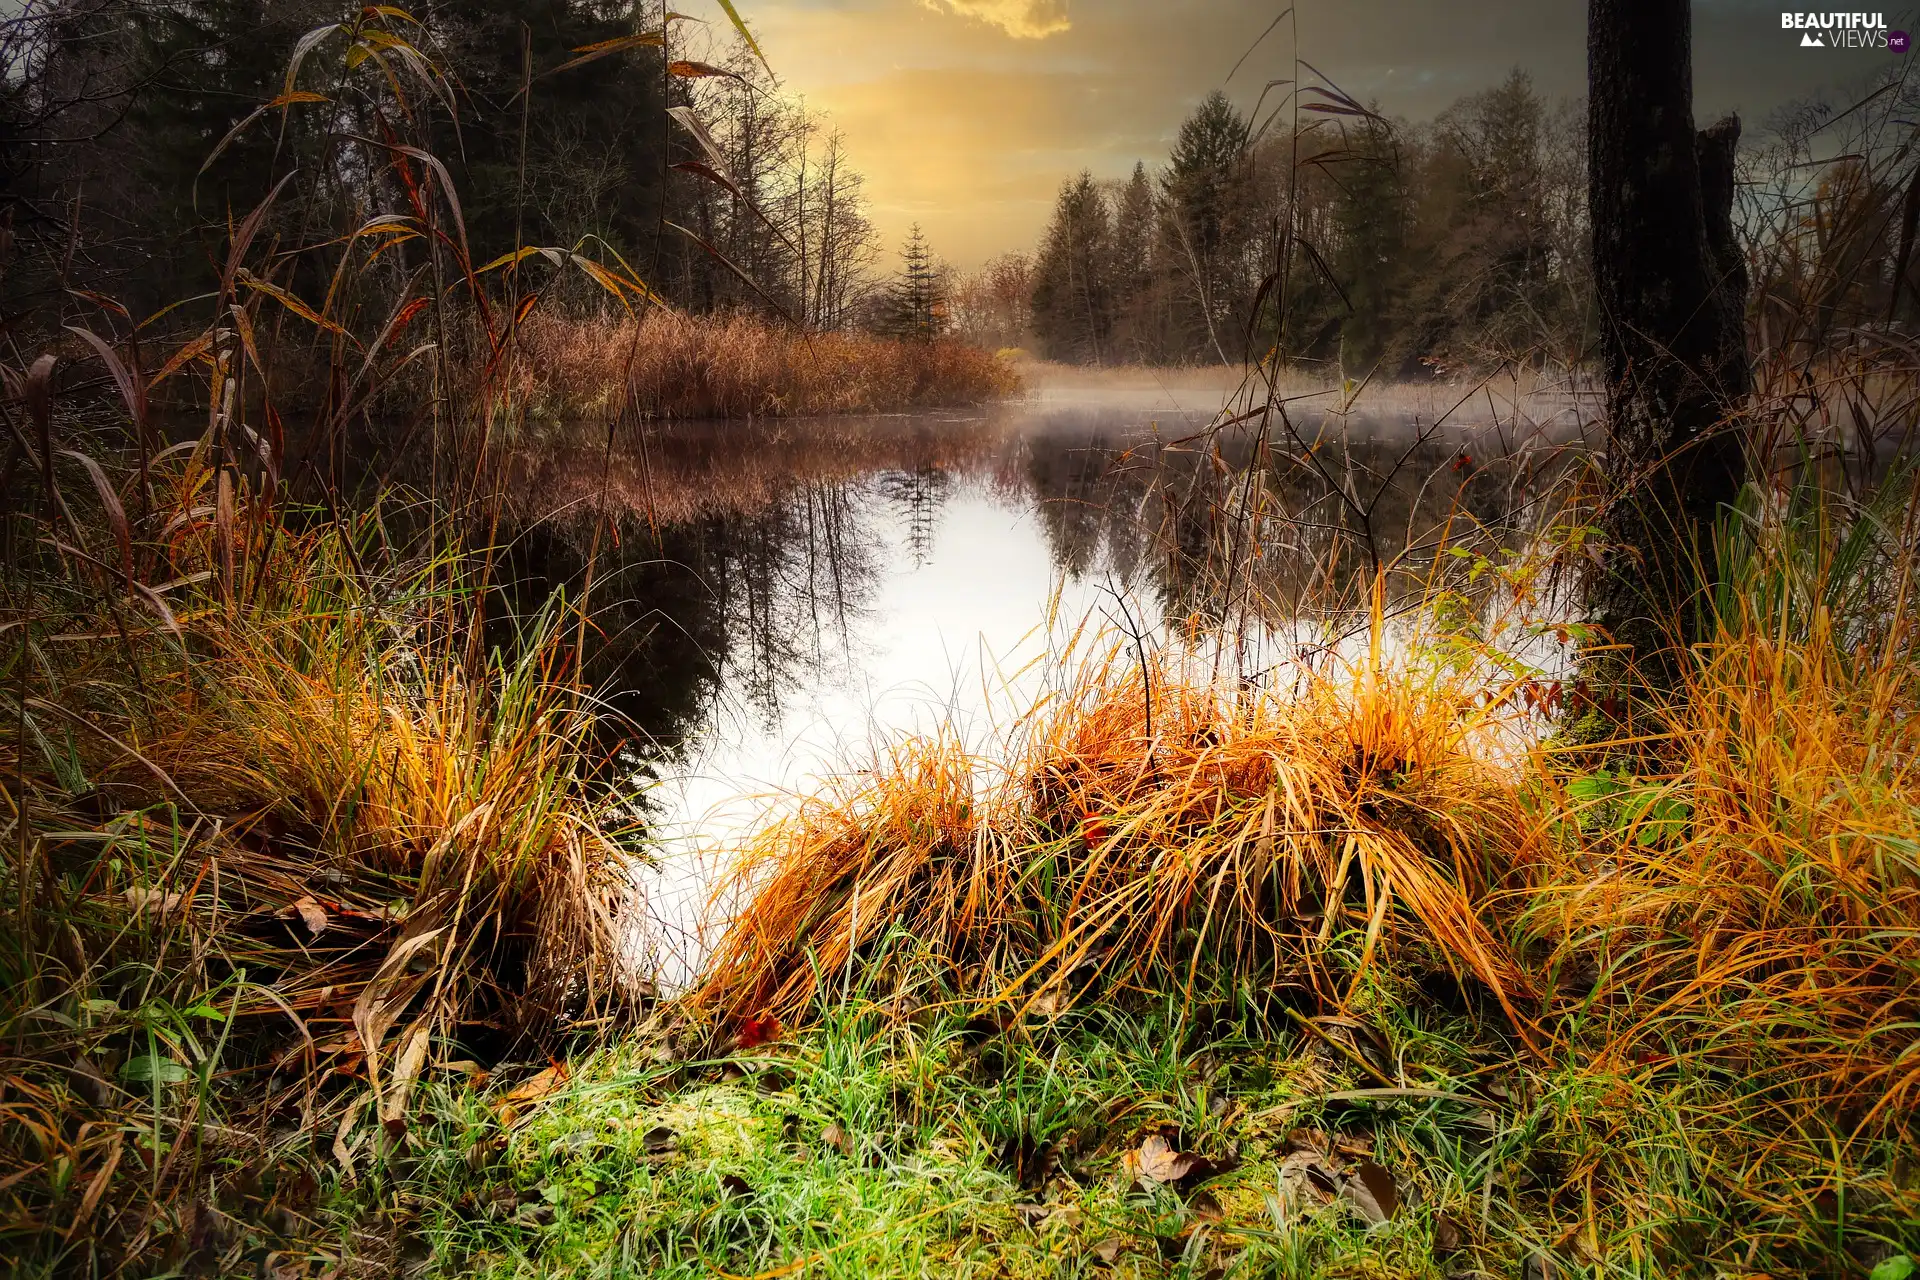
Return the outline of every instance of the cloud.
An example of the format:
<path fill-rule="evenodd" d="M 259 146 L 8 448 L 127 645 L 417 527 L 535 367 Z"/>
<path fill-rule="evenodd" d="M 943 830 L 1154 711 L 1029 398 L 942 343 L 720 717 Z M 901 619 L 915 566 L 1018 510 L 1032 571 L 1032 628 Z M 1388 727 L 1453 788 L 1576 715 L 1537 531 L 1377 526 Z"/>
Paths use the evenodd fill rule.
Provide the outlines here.
<path fill-rule="evenodd" d="M 1069 0 L 920 0 L 926 7 L 974 19 L 1000 28 L 1012 37 L 1019 39 L 1041 39 L 1070 29 L 1071 25 L 1068 15 Z"/>

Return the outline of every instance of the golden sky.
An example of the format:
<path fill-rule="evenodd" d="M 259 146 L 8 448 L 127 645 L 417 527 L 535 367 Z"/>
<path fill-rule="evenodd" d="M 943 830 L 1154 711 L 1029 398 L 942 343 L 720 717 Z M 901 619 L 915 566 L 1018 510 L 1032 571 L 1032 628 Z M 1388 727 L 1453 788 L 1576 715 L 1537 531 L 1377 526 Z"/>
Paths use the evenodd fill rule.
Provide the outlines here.
<path fill-rule="evenodd" d="M 1522 66 L 1550 98 L 1583 92 L 1585 2 L 1576 0 L 1307 0 L 1227 79 L 1236 61 L 1286 6 L 1257 0 L 735 0 L 784 85 L 845 131 L 854 165 L 867 175 L 875 222 L 893 250 L 911 222 L 921 223 L 935 252 L 965 270 L 996 253 L 1034 245 L 1063 178 L 1088 167 L 1098 177 L 1124 177 L 1136 159 L 1161 163 L 1182 118 L 1210 89 L 1223 86 L 1245 108 L 1268 80 L 1290 74 L 1296 20 L 1300 54 L 1349 92 L 1393 114 L 1420 119 Z M 1740 108 L 1752 129 L 1780 100 L 1864 74 L 1868 55 L 1801 51 L 1781 26 L 1775 0 L 1695 0 L 1696 115 Z"/>

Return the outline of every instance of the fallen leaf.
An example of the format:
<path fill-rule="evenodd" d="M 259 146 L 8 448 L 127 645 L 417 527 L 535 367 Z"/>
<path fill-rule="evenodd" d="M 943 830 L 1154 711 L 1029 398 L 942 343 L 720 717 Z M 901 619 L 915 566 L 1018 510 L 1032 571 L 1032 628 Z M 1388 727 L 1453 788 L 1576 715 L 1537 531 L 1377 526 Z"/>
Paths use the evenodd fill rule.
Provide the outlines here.
<path fill-rule="evenodd" d="M 1535 1251 L 1528 1255 L 1523 1265 L 1521 1274 L 1522 1280 L 1557 1280 L 1558 1269 L 1551 1257 L 1543 1252 Z"/>
<path fill-rule="evenodd" d="M 749 1049 L 778 1039 L 782 1029 L 779 1019 L 770 1013 L 764 1016 L 748 1018 L 741 1022 L 736 1037 L 736 1049 Z"/>
<path fill-rule="evenodd" d="M 1324 1155 L 1331 1150 L 1326 1134 L 1322 1130 L 1307 1128 L 1294 1128 L 1287 1133 L 1285 1143 L 1288 1152 L 1309 1151 Z"/>
<path fill-rule="evenodd" d="M 742 1198 L 751 1196 L 752 1189 L 745 1179 L 735 1174 L 724 1174 L 720 1180 L 720 1188 L 725 1195 Z"/>
<path fill-rule="evenodd" d="M 1392 1174 L 1383 1167 L 1368 1159 L 1359 1160 L 1341 1185 L 1340 1195 L 1351 1204 L 1372 1224 L 1383 1223 L 1393 1216 L 1399 1205 L 1398 1189 Z"/>
<path fill-rule="evenodd" d="M 1459 1252 L 1465 1243 L 1465 1233 L 1459 1222 L 1450 1215 L 1444 1212 L 1435 1215 L 1433 1231 L 1433 1252 L 1436 1257 L 1444 1257 Z"/>
<path fill-rule="evenodd" d="M 1187 1202 L 1188 1211 L 1202 1222 L 1217 1224 L 1223 1221 L 1225 1217 L 1224 1209 L 1209 1191 L 1199 1190 Z"/>
<path fill-rule="evenodd" d="M 1178 1151 L 1161 1134 L 1150 1134 L 1139 1147 L 1137 1165 L 1140 1176 L 1152 1182 L 1163 1184 L 1180 1181 L 1194 1171 L 1197 1158 Z"/>
<path fill-rule="evenodd" d="M 1367 1135 L 1338 1134 L 1334 1138 L 1333 1152 L 1338 1155 L 1348 1157 L 1367 1157 L 1373 1153 L 1374 1145 L 1372 1137 Z"/>
<path fill-rule="evenodd" d="M 642 1139 L 643 1149 L 647 1155 L 661 1155 L 671 1152 L 677 1146 L 678 1136 L 673 1130 L 664 1126 L 657 1126 L 648 1130 Z"/>
<path fill-rule="evenodd" d="M 1339 1191 L 1339 1179 L 1320 1153 L 1305 1149 L 1292 1152 L 1282 1159 L 1279 1170 L 1280 1183 L 1293 1198 L 1306 1200 L 1321 1204 L 1329 1203 Z"/>
<path fill-rule="evenodd" d="M 302 897 L 293 904 L 312 937 L 316 937 L 327 928 L 329 921 L 328 915 L 318 902 L 310 897 Z"/>
<path fill-rule="evenodd" d="M 146 912 L 159 916 L 163 916 L 177 909 L 184 898 L 180 892 L 167 892 L 158 888 L 135 886 L 124 890 L 124 896 L 133 910 Z"/>
<path fill-rule="evenodd" d="M 1092 1245 L 1089 1252 L 1098 1262 L 1111 1266 L 1117 1259 L 1123 1247 L 1122 1240 L 1116 1237 L 1108 1237 Z"/>
<path fill-rule="evenodd" d="M 822 1132 L 821 1137 L 824 1143 L 843 1154 L 850 1154 L 852 1149 L 852 1141 L 843 1128 L 836 1122 L 828 1124 Z"/>
<path fill-rule="evenodd" d="M 564 1086 L 568 1079 L 568 1070 L 564 1063 L 555 1063 L 513 1089 L 495 1108 L 496 1117 L 503 1126 L 511 1126 L 530 1110 L 533 1105 Z"/>
<path fill-rule="evenodd" d="M 539 1101 L 565 1085 L 569 1076 L 568 1069 L 564 1063 L 555 1063 L 513 1089 L 506 1096 L 507 1101 L 517 1103 Z"/>

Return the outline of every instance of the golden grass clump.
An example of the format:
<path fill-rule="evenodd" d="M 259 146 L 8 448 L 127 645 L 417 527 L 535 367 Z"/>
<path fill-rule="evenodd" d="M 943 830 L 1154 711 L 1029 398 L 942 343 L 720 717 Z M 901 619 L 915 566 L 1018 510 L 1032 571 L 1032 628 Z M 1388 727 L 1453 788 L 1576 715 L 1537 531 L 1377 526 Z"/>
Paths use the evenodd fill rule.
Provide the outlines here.
<path fill-rule="evenodd" d="M 76 1052 L 103 1074 L 91 1147 L 132 1132 L 111 1119 L 142 1099 L 106 1082 L 216 1078 L 224 1052 L 252 1082 L 246 1114 L 265 1116 L 284 1104 L 310 1117 L 328 1079 L 366 1080 L 375 1103 L 368 1116 L 396 1135 L 406 1124 L 408 1098 L 435 1040 L 480 1025 L 508 1038 L 548 1035 L 608 1000 L 615 952 L 610 906 L 616 849 L 597 823 L 582 766 L 591 719 L 556 663 L 564 648 L 557 617 L 530 620 L 517 658 L 489 657 L 469 643 L 462 561 L 453 555 L 374 572 L 372 550 L 338 525 L 301 533 L 232 498 L 214 512 L 183 510 L 166 545 L 137 547 L 146 577 L 173 570 L 176 589 L 155 624 L 109 609 L 34 640 L 35 664 L 8 677 L 27 689 L 21 733 L 0 739 L 0 759 L 19 842 L 8 890 L 21 896 L 5 1074 L 25 1098 L 44 1091 L 52 1108 L 88 1109 L 83 1100 L 35 1081 Z M 50 1167 L 47 1151 L 20 1130 L 0 1133 L 0 1164 Z M 219 1049 L 193 1029 L 199 1016 L 220 1019 Z M 91 1151 L 84 1163 L 111 1171 L 120 1157 Z"/>
<path fill-rule="evenodd" d="M 1617 1053 L 1638 1062 L 1700 1062 L 1736 1072 L 1748 1090 L 1815 1096 L 1852 1126 L 1905 1125 L 1920 1097 L 1920 736 L 1920 667 L 1915 666 L 1908 591 L 1912 560 L 1905 555 L 1861 567 L 1873 590 L 1866 628 L 1814 592 L 1810 609 L 1744 582 L 1714 644 L 1700 648 L 1686 683 L 1661 713 L 1666 772 L 1604 832 L 1565 847 L 1531 909 L 1560 943 L 1559 956 L 1595 975 L 1590 1003 L 1604 1011 Z M 1595 800 L 1569 804 L 1572 819 L 1589 817 Z M 1836 576 L 1825 566 L 1812 579 L 1824 589 Z"/>
<path fill-rule="evenodd" d="M 620 410 L 626 397 L 645 415 L 668 419 L 830 415 L 977 404 L 1017 392 L 1020 381 L 1011 364 L 990 352 L 950 339 L 921 342 L 842 332 L 807 333 L 740 313 L 705 317 L 656 307 L 638 315 L 574 318 L 535 314 L 520 330 L 505 382 L 537 413 L 553 417 L 594 416 Z"/>
<path fill-rule="evenodd" d="M 1251 691 L 1233 696 L 1160 663 L 1149 710 L 1139 675 L 1115 649 L 1027 722 L 1022 743 L 999 764 L 937 739 L 905 742 L 841 792 L 810 799 L 757 835 L 745 852 L 736 886 L 746 901 L 712 962 L 696 1002 L 729 1018 L 802 1018 L 823 981 L 908 944 L 939 978 L 964 995 L 1056 1004 L 1087 984 L 1190 991 L 1203 963 L 1273 984 L 1308 982 L 1341 999 L 1317 954 L 1338 933 L 1357 933 L 1366 956 L 1391 950 L 1411 932 L 1431 942 L 1447 963 L 1484 981 L 1502 1002 L 1528 1002 L 1533 983 L 1486 919 L 1487 899 L 1544 854 L 1538 825 L 1515 786 L 1475 743 L 1504 712 L 1461 697 L 1448 673 L 1381 672 L 1378 655 L 1312 677 L 1298 699 Z"/>

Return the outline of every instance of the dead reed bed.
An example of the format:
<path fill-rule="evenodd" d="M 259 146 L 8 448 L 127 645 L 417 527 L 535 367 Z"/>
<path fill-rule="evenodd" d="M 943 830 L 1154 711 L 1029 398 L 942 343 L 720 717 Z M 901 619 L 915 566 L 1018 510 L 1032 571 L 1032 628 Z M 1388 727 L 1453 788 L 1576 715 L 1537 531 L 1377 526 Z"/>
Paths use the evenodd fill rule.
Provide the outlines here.
<path fill-rule="evenodd" d="M 603 416 L 630 405 L 644 416 L 669 419 L 809 416 L 971 405 L 1013 394 L 1021 384 L 1011 364 L 984 350 L 950 339 L 921 342 L 842 332 L 807 333 L 744 314 L 700 316 L 654 307 L 640 314 L 574 318 L 535 314 L 519 329 L 507 381 L 535 414 L 553 417 Z"/>

